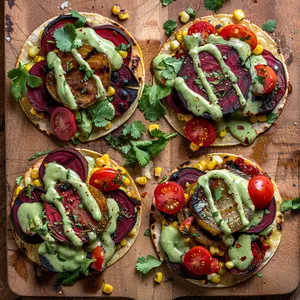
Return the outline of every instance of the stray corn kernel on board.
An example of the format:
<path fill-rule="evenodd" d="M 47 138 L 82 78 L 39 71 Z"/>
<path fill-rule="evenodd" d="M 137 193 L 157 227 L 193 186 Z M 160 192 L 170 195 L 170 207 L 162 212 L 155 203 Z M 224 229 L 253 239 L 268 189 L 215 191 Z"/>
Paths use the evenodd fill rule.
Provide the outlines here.
<path fill-rule="evenodd" d="M 288 6 L 282 1 L 267 0 L 258 2 L 233 0 L 224 2 L 223 8 L 217 13 L 232 13 L 237 7 L 244 11 L 247 19 L 260 26 L 270 19 L 275 19 L 277 23 L 274 38 L 279 45 L 288 67 L 290 78 L 294 88 L 277 123 L 248 147 L 237 146 L 233 147 L 201 148 L 195 153 L 190 150 L 188 141 L 182 137 L 174 138 L 154 162 L 154 166 L 162 168 L 161 177 L 147 182 L 145 186 L 139 186 L 140 193 L 148 192 L 142 200 L 143 211 L 140 233 L 127 255 L 101 274 L 78 281 L 75 285 L 58 290 L 54 289 L 54 279 L 36 274 L 33 267 L 23 256 L 15 243 L 9 223 L 7 224 L 8 276 L 10 288 L 17 294 L 31 296 L 66 296 L 70 297 L 105 296 L 102 292 L 103 284 L 107 284 L 108 293 L 113 286 L 112 296 L 130 297 L 134 299 L 166 299 L 187 296 L 205 295 L 216 296 L 263 295 L 288 293 L 294 290 L 299 282 L 299 216 L 294 214 L 285 214 L 281 243 L 274 257 L 261 271 L 264 276 L 260 278 L 256 276 L 232 288 L 220 289 L 207 289 L 196 286 L 171 273 L 167 267 L 163 265 L 143 276 L 134 269 L 138 256 L 156 255 L 149 237 L 142 235 L 149 226 L 148 222 L 153 191 L 160 179 L 185 160 L 196 158 L 208 152 L 229 152 L 242 155 L 255 161 L 274 179 L 283 199 L 292 199 L 299 195 L 299 128 L 300 121 L 297 100 L 299 96 L 299 88 L 296 84 L 298 76 L 297 71 L 300 67 L 298 60 L 292 59 L 300 55 L 296 42 L 298 33 L 294 25 L 297 20 L 297 12 L 300 8 L 297 0 L 290 1 Z M 98 13 L 124 25 L 138 42 L 142 49 L 146 73 L 145 83 L 151 83 L 150 64 L 167 38 L 162 28 L 163 23 L 169 19 L 178 20 L 178 13 L 188 8 L 180 1 L 176 1 L 164 8 L 159 1 L 118 1 L 118 4 L 128 12 L 130 18 L 122 22 L 111 13 L 112 1 L 85 1 L 81 3 L 69 1 L 69 7 L 64 10 L 60 8 L 63 1 L 52 1 L 42 2 L 37 5 L 35 1 L 16 1 L 11 9 L 5 1 L 5 13 L 12 24 L 7 30 L 5 70 L 13 69 L 22 45 L 35 28 L 49 19 L 62 13 L 67 13 L 70 8 L 83 12 Z M 28 158 L 36 152 L 65 146 L 63 142 L 51 139 L 37 130 L 25 116 L 21 108 L 9 95 L 9 83 L 7 79 L 6 86 L 6 137 L 7 215 L 10 211 L 10 202 L 15 184 L 15 178 L 25 172 L 28 167 Z M 84 148 L 108 154 L 121 165 L 124 161 L 119 153 L 109 148 L 103 138 L 86 144 Z M 191 0 L 188 4 L 201 16 L 211 15 L 211 11 L 206 10 L 202 1 Z M 141 120 L 149 126 L 150 122 L 144 120 L 143 114 L 137 109 L 129 121 Z M 162 131 L 174 132 L 164 119 L 159 122 Z M 129 172 L 133 178 L 141 177 L 140 168 L 135 168 Z M 161 276 L 157 272 L 163 272 L 162 282 L 158 285 L 154 280 L 161 281 Z"/>

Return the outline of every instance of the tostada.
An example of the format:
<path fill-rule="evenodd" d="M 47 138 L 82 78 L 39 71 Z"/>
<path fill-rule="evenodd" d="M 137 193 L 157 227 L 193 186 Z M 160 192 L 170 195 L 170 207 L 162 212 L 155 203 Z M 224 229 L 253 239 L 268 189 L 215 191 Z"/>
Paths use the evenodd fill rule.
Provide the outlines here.
<path fill-rule="evenodd" d="M 19 101 L 28 118 L 42 131 L 49 135 L 54 135 L 63 141 L 72 140 L 74 143 L 92 141 L 114 130 L 126 121 L 135 110 L 144 86 L 144 65 L 141 50 L 136 41 L 124 27 L 109 19 L 94 13 L 79 13 L 71 10 L 71 14 L 53 18 L 45 22 L 34 31 L 26 41 L 22 49 L 16 64 L 17 68 L 8 72 L 8 77 L 12 79 L 11 91 L 15 99 Z"/>

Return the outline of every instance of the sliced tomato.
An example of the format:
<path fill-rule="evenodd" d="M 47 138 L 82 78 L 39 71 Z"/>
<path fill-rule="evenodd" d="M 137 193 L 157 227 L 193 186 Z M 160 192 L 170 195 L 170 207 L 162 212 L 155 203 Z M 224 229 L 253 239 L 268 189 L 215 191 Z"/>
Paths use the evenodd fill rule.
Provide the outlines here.
<path fill-rule="evenodd" d="M 244 25 L 234 24 L 229 24 L 222 29 L 219 34 L 221 36 L 225 39 L 228 40 L 231 38 L 237 38 L 241 40 L 250 45 L 252 51 L 256 48 L 257 44 L 257 38 L 254 32 L 245 26 Z"/>
<path fill-rule="evenodd" d="M 212 144 L 215 141 L 216 137 L 216 133 L 214 128 L 211 123 L 204 119 L 198 118 L 194 118 L 192 119 L 186 123 L 185 129 L 185 133 L 189 140 L 195 144 L 201 146 L 208 146 Z"/>
<path fill-rule="evenodd" d="M 251 199 L 256 209 L 263 209 L 267 207 L 271 202 L 273 198 L 274 194 L 274 189 L 273 185 L 271 181 L 267 176 L 263 175 L 257 175 L 250 179 L 249 183 L 248 184 L 248 191 Z"/>
<path fill-rule="evenodd" d="M 165 213 L 169 214 L 173 214 L 179 212 L 177 211 L 181 210 L 185 202 L 184 193 L 184 191 L 182 187 L 178 184 L 170 181 L 171 182 L 165 182 L 160 184 L 156 187 L 154 192 L 155 202 L 157 208 Z"/>
<path fill-rule="evenodd" d="M 113 191 L 118 189 L 121 185 L 122 181 L 122 177 L 121 173 L 114 169 L 110 168 L 101 168 L 93 173 L 89 181 L 90 185 L 95 187 L 101 191 Z"/>
<path fill-rule="evenodd" d="M 218 259 L 216 258 L 212 258 L 211 261 L 211 266 L 210 270 L 208 274 L 216 273 L 220 270 L 219 263 Z"/>
<path fill-rule="evenodd" d="M 64 107 L 58 107 L 54 109 L 54 110 L 51 114 L 50 121 L 51 127 L 55 135 L 61 140 L 65 141 L 69 140 L 73 137 L 76 132 L 77 129 L 76 118 L 75 114 L 68 109 Z"/>
<path fill-rule="evenodd" d="M 194 216 L 192 216 L 187 218 L 180 224 L 179 229 L 179 231 L 186 234 L 188 233 L 191 226 L 193 222 L 194 218 Z"/>
<path fill-rule="evenodd" d="M 191 35 L 196 33 L 200 33 L 203 39 L 206 40 L 209 35 L 218 33 L 214 26 L 210 23 L 205 21 L 199 21 L 191 26 L 188 30 L 188 35 Z"/>
<path fill-rule="evenodd" d="M 262 83 L 264 89 L 264 93 L 266 94 L 272 92 L 274 89 L 277 83 L 277 76 L 274 70 L 270 67 L 266 65 L 260 64 L 254 66 L 257 73 L 259 80 L 260 78 L 260 83 Z"/>
<path fill-rule="evenodd" d="M 203 275 L 208 273 L 211 269 L 211 265 L 212 257 L 209 251 L 205 248 L 201 246 L 195 246 L 186 253 L 184 257 L 184 265 L 193 273 L 197 275 Z"/>
<path fill-rule="evenodd" d="M 96 259 L 96 261 L 91 264 L 91 267 L 96 270 L 99 271 L 101 271 L 103 267 L 104 259 L 104 251 L 102 247 L 101 246 L 97 246 L 97 247 L 93 249 L 92 254 L 92 259 Z"/>

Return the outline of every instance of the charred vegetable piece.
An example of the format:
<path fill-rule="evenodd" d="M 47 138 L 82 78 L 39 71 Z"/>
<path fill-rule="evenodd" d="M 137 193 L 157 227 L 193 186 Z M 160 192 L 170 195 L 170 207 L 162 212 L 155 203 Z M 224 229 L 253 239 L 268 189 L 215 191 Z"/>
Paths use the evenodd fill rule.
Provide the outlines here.
<path fill-rule="evenodd" d="M 45 28 L 41 39 L 41 49 L 45 56 L 49 53 L 48 52 L 52 51 L 56 49 L 56 46 L 54 36 L 54 31 L 59 28 L 63 27 L 65 24 L 69 23 L 74 24 L 78 19 L 78 18 L 70 16 L 71 15 L 61 15 L 54 20 L 49 23 Z M 88 25 L 87 24 L 83 27 L 87 27 Z"/>
<path fill-rule="evenodd" d="M 99 36 L 112 42 L 116 47 L 121 45 L 122 44 L 126 45 L 133 44 L 133 40 L 127 36 L 123 29 L 112 25 L 102 25 L 93 28 Z M 123 60 L 124 64 L 129 65 L 129 63 L 131 59 L 131 47 L 130 47 L 126 50 L 128 54 L 127 57 Z"/>
<path fill-rule="evenodd" d="M 42 242 L 43 242 L 43 240 L 38 234 L 30 235 L 25 234 L 22 229 L 19 222 L 18 217 L 18 210 L 20 206 L 24 203 L 28 203 L 43 202 L 40 196 L 46 192 L 43 188 L 39 187 L 33 187 L 31 193 L 31 197 L 27 196 L 28 188 L 24 188 L 20 193 L 16 199 L 13 205 L 11 212 L 10 218 L 14 229 L 17 235 L 25 242 L 31 244 L 38 244 Z"/>
<path fill-rule="evenodd" d="M 120 215 L 117 220 L 117 228 L 114 234 L 114 239 L 115 243 L 117 243 L 121 242 L 132 229 L 135 225 L 136 221 L 136 217 L 137 217 L 135 209 L 137 203 L 135 203 L 133 199 L 128 196 L 124 191 L 120 190 L 116 190 L 105 194 L 107 197 L 111 197 L 112 198 L 118 203 L 120 210 Z"/>
<path fill-rule="evenodd" d="M 212 88 L 214 93 L 219 99 L 218 103 L 221 107 L 224 116 L 228 115 L 233 113 L 241 107 L 239 98 L 233 87 L 229 78 L 224 76 L 217 60 L 207 52 L 201 52 L 199 55 L 202 70 L 205 72 L 206 77 Z M 238 79 L 237 83 L 243 95 L 247 99 L 252 80 L 250 74 L 250 72 L 243 68 L 242 63 L 236 51 L 231 46 L 223 45 L 217 45 L 218 49 L 221 51 L 222 55 L 225 59 L 225 62 Z M 184 61 L 180 70 L 178 76 L 187 78 L 185 80 L 188 87 L 205 98 L 208 99 L 207 93 L 197 78 L 191 58 L 187 56 Z M 185 107 L 187 108 L 186 103 L 181 94 L 179 93 L 180 98 Z M 204 114 L 204 116 L 209 118 L 209 114 Z"/>
<path fill-rule="evenodd" d="M 186 167 L 187 168 L 182 168 L 177 171 L 170 176 L 169 181 L 173 181 L 177 183 L 183 187 L 185 189 L 187 186 L 187 184 L 192 184 L 196 182 L 201 175 L 205 174 L 205 173 L 196 168 Z"/>
<path fill-rule="evenodd" d="M 27 92 L 26 96 L 29 102 L 37 112 L 45 112 L 50 113 L 54 110 L 57 105 L 45 87 L 46 86 L 47 66 L 46 62 L 44 61 L 40 61 L 42 62 L 37 63 L 30 69 L 29 73 L 32 75 L 38 76 L 42 81 L 42 85 L 36 88 L 33 88 L 27 87 Z"/>
<path fill-rule="evenodd" d="M 68 169 L 68 168 L 73 170 L 74 172 L 78 174 L 82 181 L 85 182 L 87 177 L 88 171 L 88 163 L 84 156 L 78 151 L 76 149 L 72 149 L 58 148 L 49 153 L 45 158 L 42 163 L 39 169 L 39 177 L 42 183 L 45 172 L 45 168 L 48 163 L 52 162 L 56 162 L 56 163 L 61 165 Z"/>
<path fill-rule="evenodd" d="M 258 168 L 253 165 L 251 165 L 245 162 L 243 158 L 239 157 L 234 160 L 234 164 L 238 166 L 238 169 L 246 175 L 252 177 L 258 175 L 263 173 L 258 169 Z"/>

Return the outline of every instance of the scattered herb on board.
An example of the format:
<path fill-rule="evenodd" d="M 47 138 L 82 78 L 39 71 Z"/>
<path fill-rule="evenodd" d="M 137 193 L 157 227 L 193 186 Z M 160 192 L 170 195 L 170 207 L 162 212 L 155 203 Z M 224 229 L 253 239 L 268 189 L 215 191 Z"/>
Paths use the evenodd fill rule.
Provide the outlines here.
<path fill-rule="evenodd" d="M 79 19 L 75 22 L 75 26 L 76 28 L 80 28 L 84 26 L 86 22 L 86 18 L 76 11 L 71 9 L 70 12 L 72 16 L 77 18 Z"/>
<path fill-rule="evenodd" d="M 211 10 L 211 11 L 215 12 L 221 8 L 222 8 L 223 4 L 226 1 L 224 0 L 204 0 L 204 5 L 207 10 Z"/>
<path fill-rule="evenodd" d="M 139 121 L 134 121 L 133 123 L 129 124 L 125 124 L 122 132 L 124 136 L 129 135 L 133 138 L 135 139 L 139 139 L 142 135 L 146 133 L 146 127 L 142 122 L 138 120 Z"/>
<path fill-rule="evenodd" d="M 296 210 L 300 209 L 300 197 L 298 197 L 292 200 L 286 200 L 281 203 L 280 210 L 281 212 L 285 212 L 291 210 Z"/>
<path fill-rule="evenodd" d="M 158 260 L 151 255 L 146 256 L 148 257 L 139 257 L 136 264 L 136 269 L 140 272 L 144 274 L 146 274 L 152 269 L 158 267 L 162 264 L 162 261 Z"/>
<path fill-rule="evenodd" d="M 168 178 L 167 174 L 166 176 L 165 174 L 162 179 L 157 183 L 159 184 L 165 182 Z"/>
<path fill-rule="evenodd" d="M 262 24 L 262 29 L 270 33 L 273 33 L 275 29 L 277 24 L 275 20 L 268 20 L 266 23 Z"/>
<path fill-rule="evenodd" d="M 42 83 L 42 81 L 40 77 L 29 74 L 27 70 L 25 68 L 25 64 L 20 63 L 18 68 L 15 68 L 11 70 L 9 70 L 7 74 L 8 78 L 12 80 L 11 86 L 10 90 L 15 100 L 18 101 L 24 97 L 26 96 L 27 90 L 27 85 L 31 88 L 35 88 L 39 87 Z"/>
<path fill-rule="evenodd" d="M 98 101 L 93 105 L 88 108 L 88 112 L 92 119 L 93 124 L 97 127 L 104 127 L 108 125 L 110 120 L 114 119 L 115 111 L 113 106 L 107 99 L 103 99 L 105 100 Z"/>
<path fill-rule="evenodd" d="M 260 278 L 261 278 L 265 275 L 259 272 L 257 272 L 256 275 Z"/>
<path fill-rule="evenodd" d="M 144 233 L 144 236 L 146 236 L 150 237 L 151 235 L 150 229 L 148 228 L 147 228 Z"/>
<path fill-rule="evenodd" d="M 115 50 L 120 51 L 126 51 L 131 48 L 132 44 L 131 43 L 126 45 L 127 44 L 122 43 L 116 47 L 115 46 Z"/>
<path fill-rule="evenodd" d="M 171 36 L 176 29 L 177 29 L 177 25 L 178 26 L 176 21 L 172 20 L 167 20 L 163 25 L 164 31 L 165 29 L 165 33 L 167 36 Z"/>
<path fill-rule="evenodd" d="M 177 0 L 161 0 L 161 2 L 163 6 L 167 6 L 173 2 Z"/>
<path fill-rule="evenodd" d="M 17 177 L 16 180 L 16 184 L 19 185 L 20 185 L 21 181 L 23 177 L 22 175 L 21 175 Z"/>
<path fill-rule="evenodd" d="M 32 156 L 28 158 L 28 161 L 31 161 L 39 157 L 47 154 L 51 152 L 51 151 L 52 150 L 48 149 L 43 152 L 37 152 Z"/>
<path fill-rule="evenodd" d="M 196 12 L 192 9 L 194 8 L 189 7 L 186 9 L 186 13 L 192 18 L 196 18 L 197 16 Z"/>

